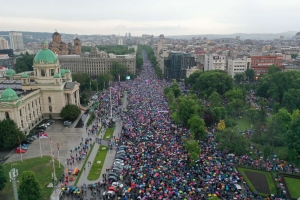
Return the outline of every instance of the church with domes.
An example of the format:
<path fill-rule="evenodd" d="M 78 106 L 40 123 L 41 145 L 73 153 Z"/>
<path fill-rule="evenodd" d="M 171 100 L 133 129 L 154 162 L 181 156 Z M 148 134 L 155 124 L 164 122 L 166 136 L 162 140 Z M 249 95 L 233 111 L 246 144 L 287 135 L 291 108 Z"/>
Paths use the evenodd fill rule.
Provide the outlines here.
<path fill-rule="evenodd" d="M 60 119 L 60 113 L 63 107 L 68 104 L 72 104 L 80 106 L 79 86 L 80 84 L 76 82 L 72 82 L 72 75 L 70 70 L 61 69 L 57 55 L 48 49 L 48 44 L 45 42 L 42 43 L 42 48 L 36 55 L 33 61 L 33 71 L 28 71 L 17 74 L 13 69 L 8 69 L 6 72 L 6 80 L 0 80 L 0 121 L 9 118 L 15 121 L 18 127 L 26 134 L 41 121 L 44 119 Z"/>
<path fill-rule="evenodd" d="M 61 36 L 57 31 L 52 34 L 52 42 L 49 43 L 49 49 L 53 51 L 55 53 L 59 55 L 80 55 L 81 53 L 81 41 L 77 38 L 74 39 L 74 43 L 73 45 L 70 41 L 68 44 L 64 43 L 61 39 Z"/>

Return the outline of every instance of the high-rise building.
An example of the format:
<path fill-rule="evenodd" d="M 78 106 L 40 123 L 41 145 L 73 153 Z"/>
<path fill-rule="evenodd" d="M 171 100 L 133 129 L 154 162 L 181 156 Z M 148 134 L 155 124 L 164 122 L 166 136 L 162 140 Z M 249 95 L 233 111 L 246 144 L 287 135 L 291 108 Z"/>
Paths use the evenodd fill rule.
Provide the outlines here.
<path fill-rule="evenodd" d="M 131 37 L 131 33 L 128 33 L 128 37 Z"/>
<path fill-rule="evenodd" d="M 13 51 L 19 50 L 23 50 L 24 48 L 23 36 L 22 33 L 14 32 L 16 31 L 11 31 L 10 33 L 9 31 L 10 45 L 11 49 L 15 50 Z"/>
<path fill-rule="evenodd" d="M 225 71 L 226 67 L 226 56 L 222 55 L 215 54 L 205 55 L 204 71 L 215 70 L 221 70 Z"/>
<path fill-rule="evenodd" d="M 1 37 L 0 38 L 0 49 L 9 49 L 8 42 L 5 38 Z"/>

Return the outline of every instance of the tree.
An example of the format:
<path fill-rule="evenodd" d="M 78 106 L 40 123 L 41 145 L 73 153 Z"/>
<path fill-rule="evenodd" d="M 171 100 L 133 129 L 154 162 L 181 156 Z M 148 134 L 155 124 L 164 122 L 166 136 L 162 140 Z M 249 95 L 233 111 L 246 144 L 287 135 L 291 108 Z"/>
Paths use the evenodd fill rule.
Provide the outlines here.
<path fill-rule="evenodd" d="M 286 143 L 288 147 L 290 150 L 295 149 L 296 152 L 299 156 L 300 152 L 300 116 L 297 116 L 296 118 L 292 120 L 290 126 L 289 130 L 286 135 L 285 140 L 286 138 Z"/>
<path fill-rule="evenodd" d="M 31 200 L 33 199 L 38 200 L 42 198 L 41 191 L 41 187 L 35 176 L 34 172 L 30 171 L 24 171 L 22 174 L 22 179 L 19 186 L 18 191 L 18 195 L 20 200 Z"/>
<path fill-rule="evenodd" d="M 230 90 L 225 93 L 225 96 L 228 101 L 232 101 L 237 99 L 244 100 L 245 98 L 243 91 L 240 89 L 235 88 L 231 90 Z"/>
<path fill-rule="evenodd" d="M 244 81 L 245 77 L 245 73 L 238 73 L 236 74 L 235 74 L 234 78 L 236 83 L 238 84 L 243 81 Z"/>
<path fill-rule="evenodd" d="M 235 116 L 240 116 L 244 110 L 245 103 L 244 100 L 238 99 L 236 99 L 231 102 L 229 102 L 226 106 L 226 110 L 228 115 Z"/>
<path fill-rule="evenodd" d="M 217 133 L 216 141 L 219 142 L 217 148 L 221 150 L 227 151 L 231 153 L 233 153 L 237 155 L 243 155 L 247 152 L 248 142 L 247 138 L 246 138 L 242 135 L 238 134 L 237 132 L 230 128 L 227 128 L 222 131 Z"/>
<path fill-rule="evenodd" d="M 173 91 L 171 90 L 167 95 L 168 102 L 171 104 L 174 100 L 175 99 Z"/>
<path fill-rule="evenodd" d="M 286 92 L 284 92 L 283 98 L 283 102 L 282 102 L 285 107 L 290 111 L 292 111 L 300 107 L 300 100 L 299 102 L 300 96 L 300 89 L 296 89 L 292 88 L 290 89 Z"/>
<path fill-rule="evenodd" d="M 67 105 L 61 110 L 60 115 L 64 120 L 69 120 L 74 121 L 78 116 L 81 112 L 77 105 L 68 104 L 70 105 Z"/>
<path fill-rule="evenodd" d="M 17 58 L 15 66 L 16 68 L 16 72 L 18 73 L 26 71 L 33 71 L 33 60 L 35 56 L 36 55 L 29 54 L 27 51 L 25 54 L 21 54 L 21 57 Z"/>
<path fill-rule="evenodd" d="M 83 104 L 88 105 L 90 99 L 89 98 L 88 94 L 85 92 L 84 91 L 80 97 L 80 102 Z"/>
<path fill-rule="evenodd" d="M 274 65 L 269 66 L 268 69 L 268 74 L 274 74 L 278 72 L 281 72 L 282 71 L 281 68 L 280 68 L 273 64 Z"/>
<path fill-rule="evenodd" d="M 5 119 L 5 120 L 0 121 L 0 147 L 8 148 L 15 147 L 18 143 L 18 139 L 19 137 L 21 141 L 25 140 L 25 135 L 19 129 L 13 120 L 9 119 Z"/>
<path fill-rule="evenodd" d="M 99 90 L 102 90 L 108 88 L 109 84 L 113 79 L 113 76 L 110 74 L 102 73 L 98 75 L 97 79 Z"/>
<path fill-rule="evenodd" d="M 83 91 L 90 91 L 91 81 L 91 77 L 86 73 L 80 73 L 82 72 L 78 73 L 72 74 L 72 80 L 74 81 L 78 81 L 76 82 L 80 83 L 80 90 Z"/>
<path fill-rule="evenodd" d="M 191 85 L 191 89 L 196 92 L 200 92 L 202 96 L 210 96 L 213 92 L 217 92 L 218 94 L 222 95 L 229 90 L 233 88 L 233 80 L 231 76 L 220 70 L 213 70 L 209 71 L 200 72 L 199 75 L 200 76 L 196 79 L 196 83 Z"/>
<path fill-rule="evenodd" d="M 167 97 L 167 95 L 171 90 L 171 88 L 167 86 L 167 87 L 164 88 L 164 95 L 166 95 Z"/>
<path fill-rule="evenodd" d="M 214 120 L 216 122 L 220 121 L 220 120 L 225 118 L 226 114 L 226 109 L 223 107 L 215 107 L 211 109 L 211 113 Z"/>
<path fill-rule="evenodd" d="M 221 107 L 221 103 L 222 101 L 221 97 L 217 92 L 213 92 L 209 97 L 210 107 Z"/>
<path fill-rule="evenodd" d="M 5 175 L 3 165 L 0 164 L 0 190 L 1 192 L 4 188 L 7 182 L 7 177 Z"/>
<path fill-rule="evenodd" d="M 246 112 L 247 112 L 247 116 L 249 117 L 253 124 L 255 122 L 259 114 L 259 111 L 253 108 L 249 108 Z"/>
<path fill-rule="evenodd" d="M 117 62 L 113 62 L 112 65 L 110 72 L 111 76 L 112 74 L 113 80 L 118 81 L 118 77 L 120 76 L 120 80 L 122 81 L 125 81 L 126 79 L 126 77 L 128 73 L 127 67 L 126 66 L 122 64 Z"/>
<path fill-rule="evenodd" d="M 190 99 L 186 97 L 182 97 L 179 99 L 180 103 L 178 105 L 178 115 L 181 122 L 185 125 L 186 125 L 188 124 L 188 120 L 195 114 L 195 110 L 194 107 L 196 103 L 196 101 L 192 99 Z"/>
<path fill-rule="evenodd" d="M 263 151 L 263 153 L 265 157 L 269 157 L 272 153 L 272 149 L 271 149 L 270 145 L 266 145 Z"/>
<path fill-rule="evenodd" d="M 298 55 L 299 54 L 291 54 L 291 58 L 294 59 L 296 59 Z"/>
<path fill-rule="evenodd" d="M 195 140 L 201 140 L 205 138 L 206 134 L 207 134 L 204 120 L 199 118 L 198 116 L 194 116 L 188 120 L 188 124 L 190 128 L 190 129 L 193 134 Z"/>
<path fill-rule="evenodd" d="M 245 72 L 245 76 L 250 80 L 253 80 L 255 76 L 255 72 L 254 69 L 250 68 L 251 69 L 247 69 Z"/>
<path fill-rule="evenodd" d="M 218 124 L 217 128 L 219 131 L 223 131 L 226 127 L 224 120 L 220 120 L 220 122 Z"/>

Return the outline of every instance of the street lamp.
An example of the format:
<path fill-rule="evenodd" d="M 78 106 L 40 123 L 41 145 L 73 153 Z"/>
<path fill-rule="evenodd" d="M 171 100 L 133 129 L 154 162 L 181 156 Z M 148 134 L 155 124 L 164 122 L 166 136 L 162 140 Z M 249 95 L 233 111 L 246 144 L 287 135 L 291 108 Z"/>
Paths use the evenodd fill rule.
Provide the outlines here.
<path fill-rule="evenodd" d="M 9 174 L 10 180 L 12 183 L 14 194 L 14 196 L 15 200 L 18 200 L 18 195 L 16 183 L 16 179 L 18 175 L 18 170 L 14 168 L 10 170 Z"/>

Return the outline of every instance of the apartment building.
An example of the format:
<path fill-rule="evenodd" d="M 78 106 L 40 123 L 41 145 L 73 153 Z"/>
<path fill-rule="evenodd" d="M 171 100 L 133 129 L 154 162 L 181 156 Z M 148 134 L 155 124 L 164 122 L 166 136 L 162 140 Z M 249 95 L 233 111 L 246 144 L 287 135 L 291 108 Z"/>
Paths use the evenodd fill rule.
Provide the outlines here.
<path fill-rule="evenodd" d="M 209 55 L 205 55 L 204 71 L 215 70 L 221 70 L 225 71 L 226 69 L 226 56 L 222 55 L 215 54 L 211 54 Z"/>
<path fill-rule="evenodd" d="M 285 58 L 281 55 L 276 55 L 278 56 L 251 56 L 251 68 L 254 69 L 256 78 L 257 77 L 261 75 L 259 74 L 266 74 L 268 71 L 268 67 L 272 65 L 274 65 L 280 68 L 284 71 L 285 70 L 283 66 L 283 58 Z"/>

